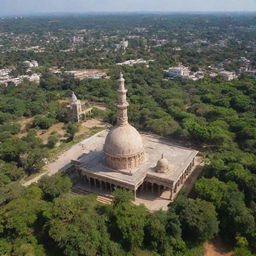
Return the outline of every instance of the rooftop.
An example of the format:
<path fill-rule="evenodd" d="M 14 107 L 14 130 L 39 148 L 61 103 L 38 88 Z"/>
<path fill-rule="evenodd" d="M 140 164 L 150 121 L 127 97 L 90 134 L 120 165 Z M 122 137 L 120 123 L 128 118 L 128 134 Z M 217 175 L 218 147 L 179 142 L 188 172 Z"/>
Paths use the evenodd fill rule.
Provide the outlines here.
<path fill-rule="evenodd" d="M 184 171 L 192 161 L 199 151 L 176 145 L 163 139 L 160 139 L 151 135 L 142 134 L 142 138 L 145 146 L 146 159 L 144 164 L 135 170 L 130 170 L 134 175 L 129 175 L 118 172 L 107 167 L 104 162 L 104 158 L 103 147 L 108 131 L 104 130 L 96 136 L 88 139 L 86 145 L 85 145 L 87 153 L 82 155 L 79 159 L 80 165 L 80 169 L 91 174 L 99 177 L 100 176 L 110 180 L 115 180 L 122 183 L 127 186 L 127 188 L 135 187 L 137 188 L 143 181 L 146 175 L 168 183 L 176 183 Z M 155 167 L 162 154 L 163 154 L 172 166 L 170 170 L 165 173 L 158 173 L 155 171 Z"/>

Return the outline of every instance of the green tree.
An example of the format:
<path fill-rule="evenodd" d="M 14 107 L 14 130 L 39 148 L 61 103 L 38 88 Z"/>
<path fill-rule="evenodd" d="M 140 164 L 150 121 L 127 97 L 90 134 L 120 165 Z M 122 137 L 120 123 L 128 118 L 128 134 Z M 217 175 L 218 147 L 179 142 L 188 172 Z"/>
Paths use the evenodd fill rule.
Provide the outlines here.
<path fill-rule="evenodd" d="M 57 197 L 58 197 L 64 193 L 65 193 L 69 192 L 72 186 L 72 183 L 70 179 L 65 175 L 61 174 L 57 174 L 53 176 L 52 176 L 45 175 L 39 180 L 38 185 L 42 190 L 46 199 L 51 200 Z"/>
<path fill-rule="evenodd" d="M 68 124 L 67 129 L 67 135 L 69 140 L 71 141 L 73 140 L 75 135 L 78 130 L 78 127 L 74 124 Z"/>
<path fill-rule="evenodd" d="M 115 234 L 113 235 L 118 238 L 123 246 L 128 249 L 133 249 L 142 246 L 144 238 L 144 229 L 146 221 L 147 211 L 145 207 L 141 205 L 142 206 L 136 206 L 131 203 L 120 203 L 113 208 L 112 218 L 113 224 L 112 230 Z"/>
<path fill-rule="evenodd" d="M 55 120 L 51 118 L 50 118 L 40 115 L 36 116 L 35 117 L 33 123 L 33 127 L 38 127 L 42 129 L 47 129 L 49 128 L 54 124 Z"/>
<path fill-rule="evenodd" d="M 32 173 L 39 172 L 45 164 L 44 159 L 47 158 L 48 154 L 46 150 L 45 149 L 37 148 L 32 151 L 24 153 L 26 154 L 21 155 L 21 161 L 23 168 L 27 171 L 30 176 Z"/>
<path fill-rule="evenodd" d="M 117 206 L 123 203 L 127 203 L 132 201 L 133 197 L 132 193 L 131 191 L 127 191 L 123 189 L 115 189 L 115 191 L 113 193 L 113 197 L 114 197 L 113 201 L 113 205 L 116 206 Z"/>
<path fill-rule="evenodd" d="M 53 134 L 48 137 L 48 141 L 47 146 L 50 148 L 54 148 L 57 142 L 58 142 L 58 138 L 57 135 Z"/>
<path fill-rule="evenodd" d="M 181 223 L 183 236 L 187 239 L 196 242 L 200 241 L 205 241 L 213 238 L 218 232 L 218 225 L 217 214 L 214 206 L 212 203 L 198 199 L 195 200 L 191 199 L 181 199 L 175 203 L 174 208 L 179 217 Z"/>
<path fill-rule="evenodd" d="M 195 191 L 198 196 L 202 199 L 212 202 L 217 208 L 220 208 L 224 195 L 227 189 L 227 185 L 223 182 L 220 181 L 216 178 L 214 177 L 210 179 L 202 178 L 198 181 L 196 182 L 195 187 Z"/>
<path fill-rule="evenodd" d="M 64 251 L 65 255 L 72 256 L 86 255 L 90 256 L 101 255 L 122 255 L 121 249 L 114 243 L 110 240 L 105 223 L 105 217 L 97 214 L 94 207 L 95 202 L 95 198 L 90 196 L 80 196 L 68 194 L 64 197 L 56 198 L 53 202 L 52 209 L 48 208 L 44 215 L 47 219 L 47 224 L 49 236 L 55 241 L 60 248 Z"/>

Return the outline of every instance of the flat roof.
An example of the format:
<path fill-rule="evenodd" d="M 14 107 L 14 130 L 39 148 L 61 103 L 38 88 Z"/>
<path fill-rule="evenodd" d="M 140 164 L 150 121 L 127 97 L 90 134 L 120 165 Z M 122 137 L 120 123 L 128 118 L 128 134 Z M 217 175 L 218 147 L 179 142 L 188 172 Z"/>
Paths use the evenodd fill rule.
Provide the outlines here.
<path fill-rule="evenodd" d="M 132 171 L 133 175 L 128 175 L 109 168 L 105 165 L 103 147 L 108 130 L 104 130 L 95 136 L 87 139 L 85 146 L 87 153 L 82 155 L 79 159 L 80 164 L 79 167 L 82 171 L 96 177 L 101 177 L 105 180 L 116 181 L 125 185 L 138 187 L 144 180 L 147 176 L 154 179 L 166 181 L 168 183 L 176 183 L 198 153 L 198 151 L 180 146 L 165 139 L 158 138 L 154 136 L 145 134 L 141 134 L 144 143 L 145 153 L 145 160 L 144 164 Z M 155 173 L 155 166 L 162 155 L 169 161 L 170 167 L 169 171 L 165 173 Z"/>

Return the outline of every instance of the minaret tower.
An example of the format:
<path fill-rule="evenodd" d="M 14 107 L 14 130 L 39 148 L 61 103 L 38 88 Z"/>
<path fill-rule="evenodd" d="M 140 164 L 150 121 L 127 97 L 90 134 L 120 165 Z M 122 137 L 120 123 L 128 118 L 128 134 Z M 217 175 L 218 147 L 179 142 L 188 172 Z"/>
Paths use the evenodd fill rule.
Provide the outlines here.
<path fill-rule="evenodd" d="M 125 80 L 122 73 L 120 73 L 120 77 L 118 81 L 119 84 L 117 92 L 118 93 L 117 112 L 117 123 L 109 132 L 105 140 L 103 150 L 105 154 L 105 160 L 108 167 L 124 174 L 131 175 L 137 170 L 136 168 L 143 164 L 145 159 L 144 154 L 144 148 L 143 141 L 139 133 L 133 126 L 128 123 L 128 114 L 127 112 L 129 104 L 128 103 L 126 97 L 127 90 L 125 88 Z"/>
<path fill-rule="evenodd" d="M 126 95 L 127 91 L 125 88 L 125 80 L 122 73 L 120 73 L 119 83 L 118 94 L 118 102 L 116 106 L 117 106 L 117 126 L 122 126 L 128 124 L 128 114 L 127 112 L 129 104 L 126 99 Z"/>

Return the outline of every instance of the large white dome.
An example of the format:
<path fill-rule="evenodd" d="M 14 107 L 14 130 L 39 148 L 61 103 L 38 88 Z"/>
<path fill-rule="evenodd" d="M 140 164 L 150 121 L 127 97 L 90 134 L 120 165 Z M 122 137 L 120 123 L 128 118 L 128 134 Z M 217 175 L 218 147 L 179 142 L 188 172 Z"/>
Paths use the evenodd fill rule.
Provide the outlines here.
<path fill-rule="evenodd" d="M 127 125 L 120 126 L 116 126 L 111 129 L 106 138 L 104 146 L 104 152 L 109 155 L 118 157 L 127 156 L 127 157 L 136 155 L 141 153 L 144 152 L 144 148 L 143 143 L 141 136 L 137 130 L 132 126 L 129 124 L 125 124 Z"/>

